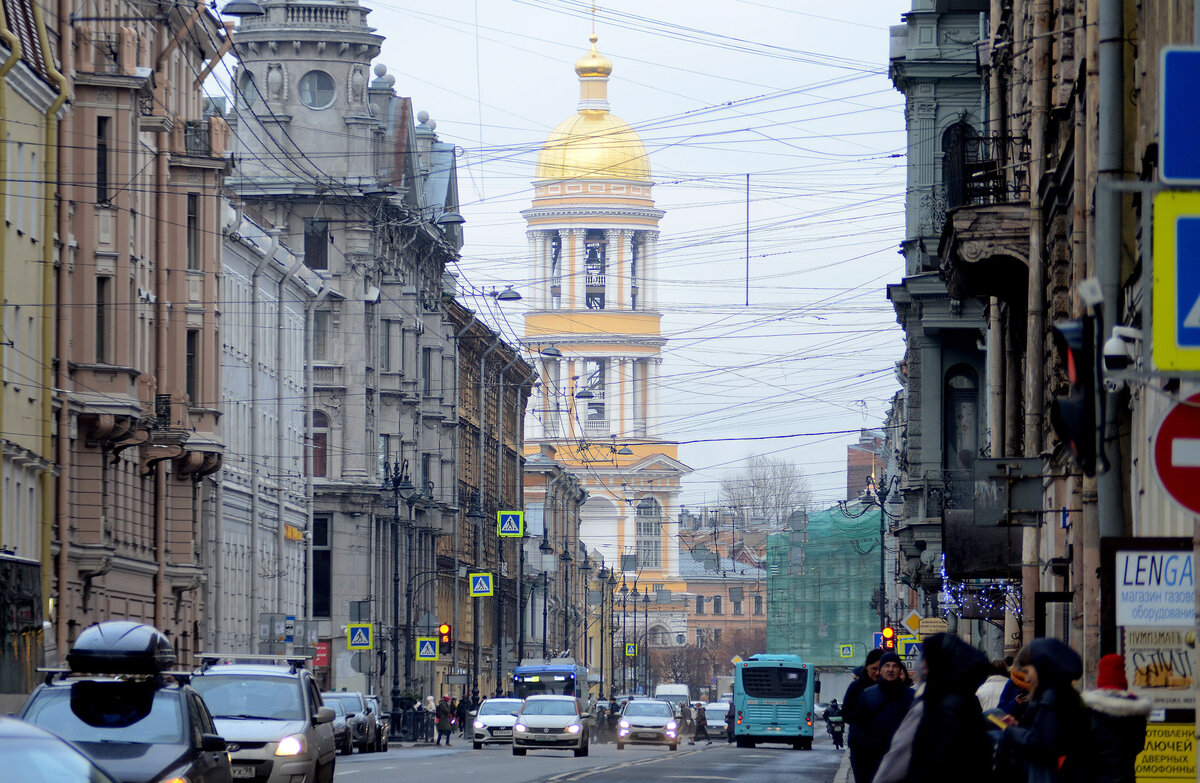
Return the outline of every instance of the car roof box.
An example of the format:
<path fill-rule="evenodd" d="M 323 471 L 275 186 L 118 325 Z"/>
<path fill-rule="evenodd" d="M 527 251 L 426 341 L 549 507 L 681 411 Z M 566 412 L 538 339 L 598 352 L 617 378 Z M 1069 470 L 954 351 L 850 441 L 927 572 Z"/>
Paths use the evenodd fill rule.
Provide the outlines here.
<path fill-rule="evenodd" d="M 75 672 L 125 674 L 157 674 L 170 668 L 177 661 L 174 649 L 166 636 L 152 626 L 131 621 L 107 621 L 90 626 L 81 632 L 66 657 L 71 670 Z"/>

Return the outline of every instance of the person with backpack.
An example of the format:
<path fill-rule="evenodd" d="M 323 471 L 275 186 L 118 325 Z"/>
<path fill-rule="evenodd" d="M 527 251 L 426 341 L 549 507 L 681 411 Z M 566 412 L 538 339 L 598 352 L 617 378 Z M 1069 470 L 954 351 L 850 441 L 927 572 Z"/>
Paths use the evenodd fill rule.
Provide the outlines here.
<path fill-rule="evenodd" d="M 1080 752 L 1087 719 L 1080 697 L 1071 683 L 1082 675 L 1082 660 L 1076 652 L 1063 642 L 1054 638 L 1036 638 L 1019 652 L 1015 664 L 1029 688 L 1029 702 L 1019 722 L 1009 714 L 1002 719 L 1006 725 L 1001 735 L 997 750 L 997 768 L 1002 779 L 1030 783 L 1076 783 L 1082 780 Z"/>
<path fill-rule="evenodd" d="M 1152 709 L 1151 701 L 1128 691 L 1124 656 L 1109 653 L 1100 659 L 1098 668 L 1097 689 L 1084 691 L 1080 696 L 1089 716 L 1090 736 L 1086 742 L 1088 750 L 1084 758 L 1086 767 L 1083 779 L 1093 783 L 1136 783 L 1135 765 L 1137 756 L 1144 750 L 1148 717 Z"/>

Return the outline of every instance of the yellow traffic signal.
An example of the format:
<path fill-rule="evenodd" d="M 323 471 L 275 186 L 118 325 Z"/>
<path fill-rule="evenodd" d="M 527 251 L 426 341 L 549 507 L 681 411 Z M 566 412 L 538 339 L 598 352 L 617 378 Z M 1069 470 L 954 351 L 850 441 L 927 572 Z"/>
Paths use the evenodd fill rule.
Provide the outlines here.
<path fill-rule="evenodd" d="M 439 653 L 446 654 L 451 651 L 452 639 L 452 628 L 450 624 L 446 623 L 441 623 L 438 628 L 439 638 Z"/>
<path fill-rule="evenodd" d="M 883 641 L 882 649 L 887 650 L 894 650 L 896 647 L 896 632 L 894 628 L 889 626 L 883 628 L 881 633 Z"/>

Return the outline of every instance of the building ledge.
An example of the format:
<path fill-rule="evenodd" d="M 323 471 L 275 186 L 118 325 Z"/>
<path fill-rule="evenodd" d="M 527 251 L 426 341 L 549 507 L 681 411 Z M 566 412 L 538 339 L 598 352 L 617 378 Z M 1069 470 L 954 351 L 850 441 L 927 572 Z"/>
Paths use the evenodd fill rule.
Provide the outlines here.
<path fill-rule="evenodd" d="M 1011 305 L 1023 305 L 1026 298 L 1029 262 L 1029 205 L 1027 201 L 956 207 L 948 215 L 939 246 L 941 271 L 951 298 L 958 299 L 995 296 Z"/>

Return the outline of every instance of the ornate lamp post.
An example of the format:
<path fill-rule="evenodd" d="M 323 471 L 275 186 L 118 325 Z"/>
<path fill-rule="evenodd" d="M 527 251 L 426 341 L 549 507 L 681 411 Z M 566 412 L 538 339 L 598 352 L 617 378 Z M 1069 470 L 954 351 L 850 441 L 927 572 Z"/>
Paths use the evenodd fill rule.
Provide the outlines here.
<path fill-rule="evenodd" d="M 639 639 L 637 627 L 637 616 L 638 618 L 637 606 L 640 594 L 635 580 L 633 591 L 630 594 L 633 604 L 633 624 L 632 635 L 635 646 L 640 646 L 638 643 Z M 633 662 L 633 692 L 638 694 L 639 681 L 638 656 L 635 654 Z"/>
<path fill-rule="evenodd" d="M 621 690 L 626 691 L 628 687 L 627 658 L 625 654 L 627 641 L 626 636 L 627 619 L 626 612 L 626 601 L 629 591 L 628 586 L 623 582 L 619 591 L 622 596 L 622 621 L 621 625 L 622 633 L 622 645 L 621 649 L 622 665 L 622 677 Z"/>
<path fill-rule="evenodd" d="M 647 694 L 651 693 L 649 677 L 649 637 L 648 614 L 648 607 L 650 600 L 649 591 L 647 588 L 643 593 L 643 634 L 645 643 L 641 650 L 643 658 L 643 681 Z"/>
<path fill-rule="evenodd" d="M 394 496 L 394 524 L 392 534 L 393 593 L 392 662 L 392 678 L 390 700 L 392 735 L 398 738 L 403 726 L 403 712 L 400 707 L 401 693 L 398 662 L 399 658 L 400 630 L 399 624 L 400 606 L 399 533 L 401 499 L 408 505 L 407 540 L 408 545 L 406 574 L 412 574 L 413 538 L 413 508 L 419 497 L 417 490 L 411 481 L 408 471 L 408 463 L 406 459 L 401 463 L 393 463 L 391 471 L 384 483 L 383 489 L 392 491 Z M 410 591 L 406 589 L 406 636 L 404 674 L 406 687 L 411 687 L 411 667 L 412 643 L 410 638 L 412 627 Z"/>
<path fill-rule="evenodd" d="M 570 635 L 570 610 L 572 606 L 570 587 L 570 567 L 573 560 L 569 550 L 569 542 L 564 535 L 563 545 L 564 549 L 560 557 L 563 570 L 564 586 L 563 631 L 561 647 L 565 648 L 569 645 Z"/>

